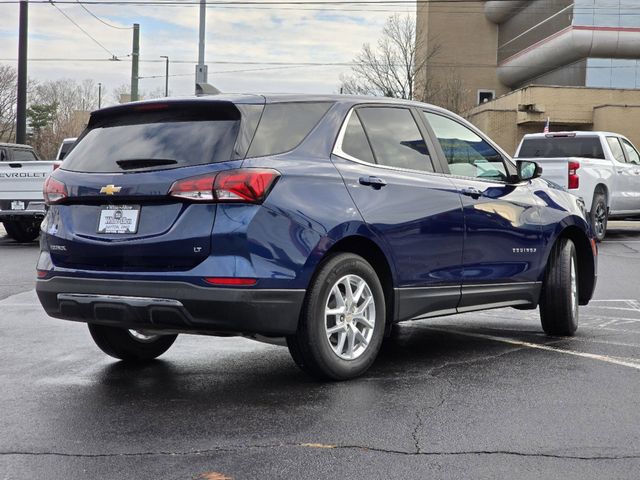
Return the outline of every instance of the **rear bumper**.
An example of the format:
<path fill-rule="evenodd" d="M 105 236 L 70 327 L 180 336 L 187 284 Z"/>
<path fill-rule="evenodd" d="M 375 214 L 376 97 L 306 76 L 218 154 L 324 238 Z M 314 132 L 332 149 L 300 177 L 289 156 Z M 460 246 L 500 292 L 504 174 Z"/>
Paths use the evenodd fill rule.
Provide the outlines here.
<path fill-rule="evenodd" d="M 22 200 L 16 200 L 24 203 L 24 209 L 18 210 L 11 209 L 11 200 L 0 200 L 0 221 L 5 220 L 19 220 L 28 217 L 44 218 L 46 212 L 45 205 L 43 200 Z"/>
<path fill-rule="evenodd" d="M 37 295 L 47 314 L 55 318 L 127 328 L 160 331 L 164 333 L 237 334 L 259 334 L 269 336 L 281 336 L 295 333 L 305 293 L 305 290 L 282 290 L 239 288 L 215 288 L 201 287 L 184 282 L 129 281 L 79 278 L 57 276 L 50 279 L 38 279 L 36 286 Z"/>

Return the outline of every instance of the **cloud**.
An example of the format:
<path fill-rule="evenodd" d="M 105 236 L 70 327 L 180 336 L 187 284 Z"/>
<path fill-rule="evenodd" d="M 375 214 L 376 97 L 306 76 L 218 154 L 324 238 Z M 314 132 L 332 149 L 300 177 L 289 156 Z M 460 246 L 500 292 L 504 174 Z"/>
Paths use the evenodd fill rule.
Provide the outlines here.
<path fill-rule="evenodd" d="M 364 42 L 375 43 L 390 12 L 366 12 L 275 9 L 271 7 L 251 8 L 229 8 L 208 8 L 207 14 L 206 59 L 209 66 L 209 81 L 224 91 L 269 92 L 333 93 L 339 88 L 339 75 L 350 68 L 342 66 L 312 66 L 262 70 L 260 65 L 225 65 L 214 62 L 349 62 L 359 51 Z M 88 14 L 80 5 L 62 4 L 57 5 L 111 52 L 128 61 L 114 62 L 106 61 L 110 55 L 72 24 L 50 4 L 30 4 L 29 17 L 30 28 L 29 58 L 60 59 L 59 61 L 29 62 L 29 76 L 39 80 L 70 78 L 78 80 L 89 78 L 102 83 L 108 91 L 130 80 L 130 64 L 127 57 L 131 50 L 131 31 L 110 28 Z M 140 90 L 151 91 L 164 87 L 164 61 L 159 55 L 168 55 L 171 60 L 169 73 L 181 75 L 170 78 L 170 88 L 173 94 L 187 95 L 192 93 L 198 46 L 198 11 L 198 5 L 164 6 L 86 5 L 92 12 L 109 23 L 122 27 L 130 27 L 134 22 L 140 24 L 141 38 L 141 54 L 140 77 L 157 76 L 161 78 L 144 78 L 140 80 Z M 4 23 L 0 32 L 0 59 L 15 59 L 17 55 L 18 5 L 6 4 L 1 6 Z M 76 58 L 104 59 L 102 62 L 75 62 L 67 60 Z"/>

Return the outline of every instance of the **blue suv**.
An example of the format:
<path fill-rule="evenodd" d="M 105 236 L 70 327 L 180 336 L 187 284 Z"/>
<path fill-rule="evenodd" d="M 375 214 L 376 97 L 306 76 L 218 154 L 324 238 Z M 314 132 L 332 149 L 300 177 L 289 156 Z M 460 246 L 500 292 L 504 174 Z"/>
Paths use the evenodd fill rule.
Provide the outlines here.
<path fill-rule="evenodd" d="M 541 170 L 534 162 L 515 162 L 471 124 L 444 109 L 421 103 L 389 99 L 340 96 L 301 96 L 221 95 L 134 103 L 97 110 L 64 163 L 48 179 L 44 188 L 48 211 L 41 228 L 41 251 L 37 266 L 37 295 L 49 316 L 86 323 L 96 344 L 107 354 L 126 361 L 145 361 L 165 353 L 179 333 L 247 337 L 268 341 L 284 337 L 294 360 L 304 371 L 321 378 L 348 379 L 364 373 L 374 361 L 384 336 L 396 322 L 508 306 L 523 310 L 540 307 L 542 327 L 549 335 L 572 335 L 578 326 L 578 305 L 588 304 L 595 288 L 597 250 L 581 200 L 540 178 Z"/>

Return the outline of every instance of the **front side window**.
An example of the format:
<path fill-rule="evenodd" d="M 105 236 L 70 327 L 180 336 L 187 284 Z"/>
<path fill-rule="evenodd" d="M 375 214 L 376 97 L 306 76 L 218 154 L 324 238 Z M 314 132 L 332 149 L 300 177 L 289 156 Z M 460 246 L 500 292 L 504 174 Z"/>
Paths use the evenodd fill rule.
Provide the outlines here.
<path fill-rule="evenodd" d="M 434 132 L 441 146 L 448 163 L 450 172 L 453 175 L 500 181 L 507 181 L 508 175 L 502 156 L 491 145 L 467 127 L 449 118 L 436 114 L 424 112 L 426 118 Z"/>
<path fill-rule="evenodd" d="M 629 163 L 632 163 L 637 165 L 640 164 L 640 156 L 635 148 L 631 143 L 624 139 L 619 139 L 621 140 L 627 155 Z"/>
<path fill-rule="evenodd" d="M 617 137 L 607 137 L 607 142 L 611 150 L 613 157 L 617 162 L 621 163 L 625 163 L 626 160 L 624 154 L 623 150 Z"/>
<path fill-rule="evenodd" d="M 372 147 L 375 158 L 378 164 L 399 168 L 433 172 L 434 171 L 426 144 L 410 111 L 404 108 L 378 107 L 364 107 L 357 110 L 358 114 Z"/>

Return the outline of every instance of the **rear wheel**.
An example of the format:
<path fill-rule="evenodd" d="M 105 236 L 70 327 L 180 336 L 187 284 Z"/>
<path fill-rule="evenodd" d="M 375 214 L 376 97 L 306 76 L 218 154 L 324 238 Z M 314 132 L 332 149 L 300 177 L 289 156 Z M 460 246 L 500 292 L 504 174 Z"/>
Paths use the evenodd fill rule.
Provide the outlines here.
<path fill-rule="evenodd" d="M 130 330 L 114 327 L 90 324 L 88 326 L 91 336 L 98 347 L 105 353 L 113 357 L 126 361 L 133 362 L 137 362 L 149 360 L 156 358 L 166 352 L 174 342 L 178 335 L 163 335 L 149 334 L 144 331 L 138 330 Z"/>
<path fill-rule="evenodd" d="M 597 241 L 600 242 L 605 238 L 608 219 L 608 210 L 606 202 L 606 195 L 601 191 L 597 191 L 594 195 L 594 197 L 590 214 L 591 225 Z"/>
<path fill-rule="evenodd" d="M 287 338 L 287 342 L 291 355 L 300 368 L 313 376 L 324 379 L 345 380 L 361 375 L 370 367 L 379 352 L 385 328 L 385 302 L 382 287 L 375 271 L 362 257 L 348 253 L 340 253 L 328 258 L 320 267 L 308 290 L 297 333 Z"/>
<path fill-rule="evenodd" d="M 32 220 L 23 220 L 13 221 L 5 220 L 3 223 L 8 236 L 17 242 L 24 243 L 31 242 L 39 236 L 40 226 L 40 222 Z"/>
<path fill-rule="evenodd" d="M 560 239 L 552 250 L 547 266 L 540 301 L 540 312 L 542 327 L 547 335 L 560 336 L 572 336 L 578 328 L 579 308 L 578 272 L 576 248 L 570 239 Z"/>

